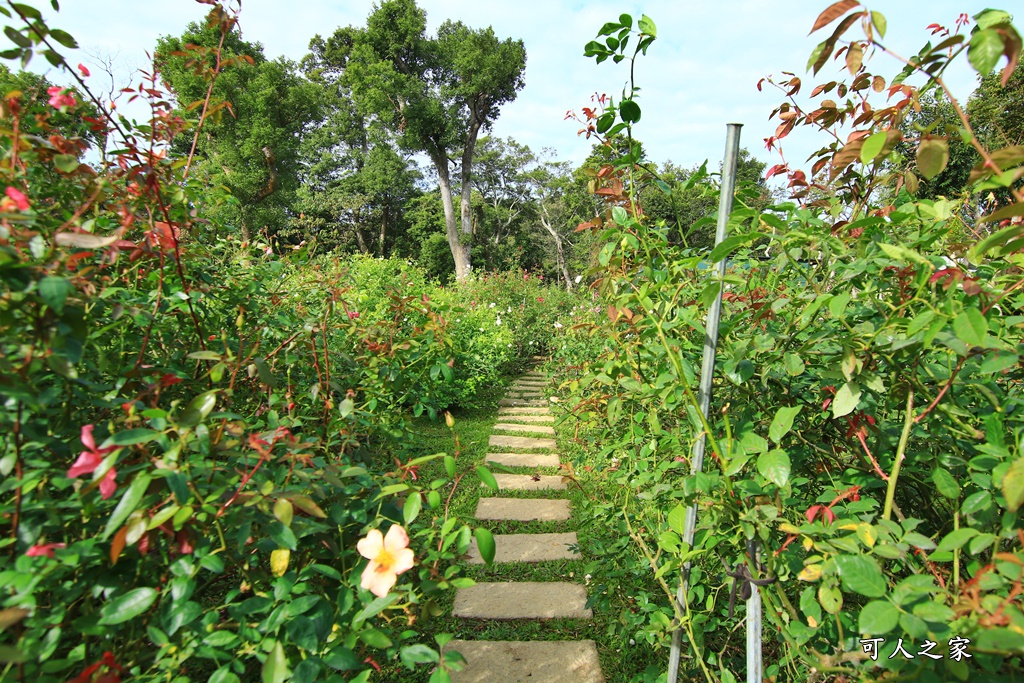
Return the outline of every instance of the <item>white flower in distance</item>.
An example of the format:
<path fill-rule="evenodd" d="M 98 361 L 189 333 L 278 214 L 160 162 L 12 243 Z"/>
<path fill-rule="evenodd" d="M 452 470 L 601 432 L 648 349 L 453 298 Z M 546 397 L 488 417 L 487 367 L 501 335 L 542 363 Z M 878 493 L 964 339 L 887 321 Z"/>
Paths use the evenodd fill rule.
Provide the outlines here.
<path fill-rule="evenodd" d="M 554 325 L 554 326 L 556 329 L 560 329 L 564 326 L 559 322 L 555 322 Z"/>
<path fill-rule="evenodd" d="M 502 325 L 501 324 L 501 319 L 499 315 L 496 319 L 495 325 L 498 326 Z"/>
<path fill-rule="evenodd" d="M 574 280 L 575 284 L 579 284 L 581 282 L 582 278 L 582 276 L 581 275 L 577 275 Z"/>
<path fill-rule="evenodd" d="M 549 400 L 553 403 L 558 403 L 559 401 L 558 397 L 554 396 L 551 396 Z"/>
<path fill-rule="evenodd" d="M 494 308 L 496 305 L 497 304 L 493 302 L 489 304 L 489 308 Z"/>

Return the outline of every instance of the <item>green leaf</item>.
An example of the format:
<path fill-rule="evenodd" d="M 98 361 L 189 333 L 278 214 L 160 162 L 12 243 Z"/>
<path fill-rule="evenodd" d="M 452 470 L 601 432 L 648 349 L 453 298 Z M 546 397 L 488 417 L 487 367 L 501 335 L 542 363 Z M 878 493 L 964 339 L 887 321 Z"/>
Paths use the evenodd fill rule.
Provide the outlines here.
<path fill-rule="evenodd" d="M 844 384 L 837 392 L 832 403 L 832 411 L 835 418 L 841 417 L 847 415 L 857 408 L 861 397 L 861 390 L 858 384 L 852 381 Z"/>
<path fill-rule="evenodd" d="M 766 453 L 759 455 L 757 461 L 757 469 L 761 474 L 779 487 L 785 486 L 788 481 L 791 469 L 791 464 L 790 459 L 785 450 L 779 449 L 775 449 Z"/>
<path fill-rule="evenodd" d="M 880 567 L 874 559 L 863 555 L 837 555 L 834 559 L 838 567 L 844 588 L 851 591 L 867 597 L 878 598 L 883 597 L 888 590 L 887 583 Z"/>
<path fill-rule="evenodd" d="M 753 242 L 762 237 L 764 237 L 764 233 L 758 232 L 730 236 L 726 238 L 722 242 L 715 246 L 708 258 L 711 262 L 716 263 L 722 260 L 739 247 Z"/>
<path fill-rule="evenodd" d="M 841 591 L 836 587 L 828 585 L 824 582 L 819 586 L 818 593 L 818 600 L 824 610 L 831 614 L 838 614 L 842 608 L 843 600 Z"/>
<path fill-rule="evenodd" d="M 494 476 L 488 468 L 481 466 L 476 466 L 475 470 L 482 483 L 488 486 L 491 490 L 496 491 L 498 490 L 498 485 Z"/>
<path fill-rule="evenodd" d="M 805 370 L 805 364 L 801 356 L 795 353 L 786 353 L 784 356 L 784 363 L 787 374 L 794 377 L 802 374 Z"/>
<path fill-rule="evenodd" d="M 918 604 L 913 607 L 912 611 L 915 616 L 929 622 L 941 624 L 949 624 L 956 618 L 956 614 L 948 606 L 932 601 L 927 601 Z"/>
<path fill-rule="evenodd" d="M 1015 352 L 1002 350 L 997 350 L 987 354 L 981 364 L 979 370 L 980 374 L 991 374 L 1005 370 L 1016 365 L 1021 359 Z"/>
<path fill-rule="evenodd" d="M 71 49 L 76 49 L 79 47 L 77 41 L 69 34 L 67 32 L 60 29 L 50 29 L 50 36 L 52 37 L 65 47 Z"/>
<path fill-rule="evenodd" d="M 155 589 L 147 587 L 137 588 L 106 603 L 100 610 L 100 625 L 115 625 L 123 623 L 142 615 L 150 608 L 158 597 L 158 593 Z"/>
<path fill-rule="evenodd" d="M 390 593 L 383 597 L 376 598 L 357 614 L 353 620 L 353 624 L 360 624 L 366 620 L 375 616 L 399 600 L 402 594 L 396 593 Z"/>
<path fill-rule="evenodd" d="M 53 157 L 55 167 L 61 172 L 70 174 L 76 171 L 79 167 L 81 165 L 77 156 L 69 154 L 58 154 Z"/>
<path fill-rule="evenodd" d="M 69 281 L 64 278 L 55 276 L 47 276 L 38 282 L 38 291 L 40 296 L 48 306 L 52 309 L 59 315 L 63 313 L 65 302 L 68 296 L 75 291 L 73 286 Z"/>
<path fill-rule="evenodd" d="M 287 498 L 278 498 L 275 502 L 273 508 L 273 515 L 285 526 L 290 528 L 294 515 L 294 509 L 292 504 Z"/>
<path fill-rule="evenodd" d="M 975 529 L 969 528 L 963 528 L 953 531 L 946 535 L 938 545 L 936 552 L 947 552 L 961 548 L 964 545 L 972 538 L 978 535 L 979 532 Z"/>
<path fill-rule="evenodd" d="M 149 485 L 151 478 L 148 474 L 142 473 L 136 476 L 130 484 L 112 513 L 100 539 L 106 541 L 111 534 L 118 530 L 124 522 L 137 508 Z"/>
<path fill-rule="evenodd" d="M 899 622 L 900 612 L 892 603 L 884 600 L 874 600 L 865 605 L 859 615 L 859 632 L 873 637 L 885 634 L 896 628 Z"/>
<path fill-rule="evenodd" d="M 238 676 L 232 672 L 229 665 L 225 665 L 215 671 L 211 676 L 208 683 L 238 683 L 240 680 Z"/>
<path fill-rule="evenodd" d="M 686 509 L 682 504 L 678 504 L 668 515 L 668 524 L 670 528 L 681 536 L 684 534 L 685 527 Z"/>
<path fill-rule="evenodd" d="M 199 360 L 219 361 L 223 360 L 222 354 L 212 350 L 200 350 L 188 354 L 187 358 Z"/>
<path fill-rule="evenodd" d="M 324 655 L 324 664 L 338 671 L 354 671 L 359 668 L 360 663 L 359 658 L 349 647 L 337 647 Z"/>
<path fill-rule="evenodd" d="M 489 530 L 483 527 L 477 527 L 473 532 L 482 558 L 484 559 L 485 563 L 489 565 L 493 563 L 495 552 L 495 542 L 493 536 Z"/>
<path fill-rule="evenodd" d="M 426 664 L 437 663 L 441 660 L 436 650 L 422 644 L 414 644 L 402 648 L 400 654 L 400 659 L 405 666 L 411 670 L 414 669 L 416 664 Z"/>
<path fill-rule="evenodd" d="M 879 132 L 870 136 L 865 140 L 860 152 L 860 159 L 865 164 L 871 163 L 880 154 L 886 143 L 888 138 L 887 133 L 883 132 Z"/>
<path fill-rule="evenodd" d="M 32 6 L 21 3 L 11 3 L 11 7 L 15 9 L 20 14 L 28 18 L 37 20 L 42 19 L 42 15 L 38 9 Z"/>
<path fill-rule="evenodd" d="M 621 102 L 619 108 L 620 117 L 623 121 L 631 124 L 639 121 L 641 117 L 641 110 L 638 104 L 631 99 L 626 99 Z"/>
<path fill-rule="evenodd" d="M 115 433 L 104 442 L 103 446 L 113 445 L 114 446 L 128 446 L 142 443 L 146 443 L 158 437 L 161 433 L 150 429 L 138 428 Z"/>
<path fill-rule="evenodd" d="M 268 654 L 262 669 L 262 683 L 283 683 L 290 675 L 287 659 L 281 642 L 274 639 L 272 649 Z"/>
<path fill-rule="evenodd" d="M 456 464 L 455 458 L 449 455 L 445 455 L 443 458 L 443 463 L 447 474 L 449 478 L 453 478 L 455 476 Z"/>
<path fill-rule="evenodd" d="M 946 470 L 942 468 L 936 468 L 932 474 L 932 480 L 939 494 L 951 500 L 958 500 L 960 496 L 960 489 L 959 485 L 952 475 Z"/>
<path fill-rule="evenodd" d="M 30 48 L 32 45 L 32 41 L 27 37 L 15 29 L 9 26 L 4 26 L 4 32 L 8 38 L 17 45 L 22 48 Z"/>
<path fill-rule="evenodd" d="M 994 29 L 982 29 L 972 35 L 968 51 L 968 60 L 980 76 L 987 76 L 993 69 L 1004 51 L 1003 41 L 999 33 Z"/>
<path fill-rule="evenodd" d="M 884 38 L 887 30 L 887 21 L 883 14 L 877 11 L 871 11 L 871 18 L 872 24 L 879 34 L 880 38 Z"/>
<path fill-rule="evenodd" d="M 919 144 L 916 155 L 917 166 L 924 177 L 930 180 L 946 169 L 949 159 L 949 145 L 947 140 L 935 138 L 923 139 Z"/>
<path fill-rule="evenodd" d="M 403 516 L 406 526 L 410 525 L 416 518 L 419 514 L 422 506 L 422 498 L 419 491 L 414 491 L 407 498 L 403 508 Z"/>
<path fill-rule="evenodd" d="M 655 23 L 645 14 L 638 20 L 637 25 L 638 29 L 643 33 L 653 37 L 657 37 L 657 29 Z"/>
<path fill-rule="evenodd" d="M 375 648 L 383 649 L 391 647 L 393 644 L 392 640 L 382 632 L 375 629 L 368 629 L 359 634 L 359 638 L 368 645 Z"/>
<path fill-rule="evenodd" d="M 182 413 L 178 421 L 179 426 L 187 428 L 195 427 L 211 413 L 216 404 L 218 390 L 211 390 L 201 394 L 193 399 Z"/>
<path fill-rule="evenodd" d="M 801 406 L 783 407 L 778 410 L 769 428 L 769 438 L 777 444 L 781 443 L 781 439 L 791 430 L 795 416 L 801 411 Z"/>
<path fill-rule="evenodd" d="M 968 307 L 955 318 L 953 324 L 953 329 L 956 336 L 970 346 L 980 346 L 984 344 L 988 326 L 987 321 L 978 309 L 974 307 Z"/>
<path fill-rule="evenodd" d="M 1024 456 L 1014 461 L 1008 469 L 1002 480 L 1001 489 L 1006 499 L 1007 508 L 1012 512 L 1016 512 L 1024 502 Z"/>

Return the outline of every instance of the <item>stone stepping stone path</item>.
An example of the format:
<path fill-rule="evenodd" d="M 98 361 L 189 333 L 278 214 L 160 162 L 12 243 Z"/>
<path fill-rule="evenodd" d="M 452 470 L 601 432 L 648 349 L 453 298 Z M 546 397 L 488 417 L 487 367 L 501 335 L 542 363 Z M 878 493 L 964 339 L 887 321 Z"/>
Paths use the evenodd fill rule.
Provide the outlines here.
<path fill-rule="evenodd" d="M 463 671 L 452 673 L 452 683 L 604 683 L 595 641 L 495 641 L 455 640 L 445 647 L 462 653 L 467 661 Z M 452 615 L 459 620 L 488 621 L 572 619 L 592 620 L 592 610 L 587 608 L 587 588 L 579 583 L 555 581 L 494 581 L 456 590 Z M 519 379 L 499 403 L 499 421 L 488 441 L 489 451 L 485 461 L 515 468 L 558 468 L 553 417 L 542 394 L 548 383 L 543 375 L 531 371 Z M 495 535 L 495 565 L 580 559 L 576 532 Z M 491 495 L 483 486 L 484 496 L 478 500 L 475 516 L 480 521 L 525 522 L 563 522 L 571 519 L 570 502 L 563 498 L 513 498 Z M 555 494 L 568 488 L 559 475 L 494 473 L 500 491 L 541 491 Z M 466 563 L 476 565 L 484 564 L 474 539 Z M 519 452 L 501 452 L 509 448 Z"/>

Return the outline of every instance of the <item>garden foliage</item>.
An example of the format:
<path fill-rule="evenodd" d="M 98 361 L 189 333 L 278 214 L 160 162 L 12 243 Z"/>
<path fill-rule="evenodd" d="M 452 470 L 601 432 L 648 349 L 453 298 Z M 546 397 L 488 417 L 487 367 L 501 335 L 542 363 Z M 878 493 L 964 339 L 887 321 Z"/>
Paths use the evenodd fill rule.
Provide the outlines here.
<path fill-rule="evenodd" d="M 239 225 L 212 225 L 207 209 L 234 199 L 190 175 L 193 145 L 171 143 L 200 135 L 217 102 L 207 96 L 180 119 L 155 67 L 131 93 L 150 104 L 151 118 L 141 124 L 115 114 L 90 92 L 88 69 L 68 67 L 61 50 L 76 47 L 68 33 L 47 25 L 33 5 L 12 3 L 1 9 L 15 46 L 2 55 L 25 63 L 39 54 L 74 77 L 79 87 L 2 93 L 0 244 L 0 679 L 20 681 L 164 680 L 169 681 L 367 681 L 394 657 L 436 683 L 447 679 L 459 656 L 439 653 L 445 636 L 425 637 L 420 628 L 439 613 L 436 599 L 443 591 L 470 583 L 453 561 L 476 538 L 485 556 L 493 556 L 493 539 L 447 512 L 456 486 L 495 485 L 487 469 L 459 467 L 457 438 L 448 453 L 424 453 L 415 447 L 415 417 L 453 420 L 447 410 L 472 404 L 543 345 L 557 310 L 543 299 L 565 295 L 522 273 L 475 280 L 446 291 L 407 262 L 359 257 L 343 261 L 238 238 Z M 230 65 L 202 47 L 195 66 L 211 86 Z M 237 17 L 219 4 L 209 1 L 209 30 L 230 36 Z M 420 469 L 431 460 L 442 464 L 445 476 L 425 480 Z"/>
<path fill-rule="evenodd" d="M 834 31 L 816 50 L 807 68 L 818 74 L 834 55 L 850 73 L 815 87 L 812 98 L 833 97 L 805 109 L 798 104 L 799 76 L 779 84 L 788 100 L 773 112 L 781 121 L 771 146 L 803 125 L 827 132 L 831 143 L 816 154 L 811 175 L 779 164 L 768 175 L 786 175 L 794 200 L 762 209 L 741 190 L 725 242 L 709 251 L 686 250 L 669 238 L 671 226 L 649 220 L 638 198 L 646 187 L 676 192 L 648 167 L 632 135 L 642 116 L 632 81 L 618 99 L 602 98 L 601 107 L 585 111 L 588 135 L 626 135 L 625 153 L 601 172 L 597 187 L 608 203 L 605 213 L 580 227 L 601 235 L 595 306 L 568 319 L 554 355 L 575 405 L 570 417 L 599 474 L 589 513 L 613 532 L 594 548 L 592 602 L 617 612 L 620 637 L 664 647 L 676 623 L 685 631 L 683 680 L 734 681 L 744 677 L 743 609 L 731 576 L 740 564 L 764 581 L 765 675 L 776 680 L 1009 680 L 1024 662 L 1024 405 L 1023 148 L 982 146 L 942 78 L 948 63 L 965 57 L 983 77 L 1005 56 L 1004 84 L 1017 67 L 1022 42 L 1007 13 L 988 9 L 905 61 L 894 79 L 868 71 L 869 65 L 896 57 L 882 46 L 886 19 L 852 0 L 829 6 L 813 29 Z M 972 172 L 970 194 L 915 200 L 916 177 L 935 177 L 948 162 L 948 136 L 958 136 L 975 147 L 981 160 Z M 657 37 L 653 21 L 625 16 L 607 24 L 585 50 L 599 61 L 637 59 Z M 711 413 L 706 421 L 697 409 L 696 392 L 707 309 L 718 295 L 724 302 Z M 900 128 L 921 97 L 932 94 L 950 100 L 960 115 L 949 128 Z M 898 141 L 917 151 L 914 172 L 886 162 Z M 704 472 L 691 472 L 689 453 L 702 432 L 708 440 Z M 692 547 L 684 543 L 685 510 L 697 505 L 697 533 Z M 684 605 L 673 600 L 684 563 L 692 563 Z M 979 220 L 972 219 L 973 194 L 995 191 Z M 708 263 L 729 259 L 724 282 L 710 277 Z M 751 539 L 761 547 L 758 561 L 746 552 Z M 898 641 L 914 658 L 893 656 Z M 664 668 L 650 667 L 647 681 L 664 675 Z M 881 639 L 873 657 L 865 639 Z M 964 638 L 970 658 L 955 655 Z"/>

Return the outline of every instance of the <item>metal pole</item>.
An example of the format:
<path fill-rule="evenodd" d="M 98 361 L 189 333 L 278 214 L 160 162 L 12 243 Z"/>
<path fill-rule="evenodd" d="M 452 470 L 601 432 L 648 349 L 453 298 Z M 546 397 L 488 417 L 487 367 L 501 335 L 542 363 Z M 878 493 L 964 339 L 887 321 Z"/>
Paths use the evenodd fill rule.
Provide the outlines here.
<path fill-rule="evenodd" d="M 727 125 L 727 136 L 723 165 L 715 243 L 717 247 L 725 238 L 726 230 L 733 203 L 739 148 L 740 130 L 743 124 L 731 123 Z M 722 287 L 708 311 L 698 397 L 699 407 L 705 417 L 709 414 L 719 324 L 721 315 Z M 682 643 L 682 629 L 680 625 L 673 633 L 670 655 L 667 683 L 677 683 Z M 706 439 L 706 434 L 702 432 L 693 447 L 691 463 L 691 475 L 702 471 Z M 692 547 L 696 524 L 697 506 L 695 502 L 688 507 L 685 520 L 683 541 Z M 676 601 L 680 611 L 685 611 L 685 595 L 687 590 L 691 565 L 688 561 L 682 569 Z M 713 270 L 719 281 L 723 282 L 726 265 L 724 260 L 714 264 Z"/>
<path fill-rule="evenodd" d="M 763 678 L 762 643 L 762 625 L 761 602 L 758 585 L 750 582 L 751 595 L 746 604 L 746 634 L 747 648 L 746 653 L 747 683 L 762 683 Z M 760 565 L 758 554 L 758 542 L 752 539 L 747 541 L 747 549 L 755 571 Z"/>

